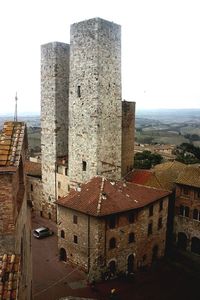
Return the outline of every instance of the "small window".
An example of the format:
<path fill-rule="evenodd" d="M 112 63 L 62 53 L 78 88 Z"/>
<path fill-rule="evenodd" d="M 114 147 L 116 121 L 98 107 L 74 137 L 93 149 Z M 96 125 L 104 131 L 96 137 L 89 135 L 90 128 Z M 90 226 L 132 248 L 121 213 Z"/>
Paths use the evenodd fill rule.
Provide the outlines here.
<path fill-rule="evenodd" d="M 77 95 L 80 99 L 81 95 L 81 87 L 79 85 L 77 88 Z"/>
<path fill-rule="evenodd" d="M 33 191 L 33 184 L 31 184 L 31 191 Z"/>
<path fill-rule="evenodd" d="M 76 224 L 78 223 L 78 219 L 77 215 L 73 215 L 73 223 Z"/>
<path fill-rule="evenodd" d="M 199 213 L 198 215 L 198 211 L 199 210 L 195 209 L 193 211 L 193 219 L 198 220 L 198 217 Z"/>
<path fill-rule="evenodd" d="M 58 181 L 58 189 L 62 188 L 61 187 L 61 183 L 62 182 Z"/>
<path fill-rule="evenodd" d="M 189 195 L 189 189 L 185 187 L 185 188 L 182 189 L 182 193 L 185 195 Z"/>
<path fill-rule="evenodd" d="M 109 242 L 109 247 L 110 249 L 114 249 L 116 246 L 116 239 L 115 238 L 111 238 Z"/>
<path fill-rule="evenodd" d="M 111 216 L 108 221 L 108 225 L 110 229 L 112 229 L 116 227 L 116 216 Z"/>
<path fill-rule="evenodd" d="M 75 234 L 74 237 L 74 243 L 78 244 L 78 238 Z"/>
<path fill-rule="evenodd" d="M 179 209 L 179 214 L 185 217 L 189 217 L 189 207 L 181 205 Z"/>
<path fill-rule="evenodd" d="M 133 232 L 129 233 L 129 235 L 128 242 L 131 243 L 135 242 L 135 234 Z"/>
<path fill-rule="evenodd" d="M 152 223 L 149 223 L 148 226 L 148 236 L 152 234 Z"/>
<path fill-rule="evenodd" d="M 161 229 L 163 224 L 162 223 L 162 218 L 161 216 L 158 220 L 158 230 Z"/>
<path fill-rule="evenodd" d="M 149 216 L 153 216 L 153 206 L 152 204 L 149 208 Z"/>
<path fill-rule="evenodd" d="M 87 165 L 86 161 L 82 161 L 82 170 L 85 171 L 86 171 Z"/>
<path fill-rule="evenodd" d="M 185 217 L 189 217 L 189 207 L 185 206 Z"/>
<path fill-rule="evenodd" d="M 65 238 L 65 234 L 64 230 L 61 230 L 61 238 Z"/>
<path fill-rule="evenodd" d="M 159 211 L 162 211 L 163 209 L 163 200 L 160 200 L 159 205 Z"/>
<path fill-rule="evenodd" d="M 130 224 L 134 223 L 135 219 L 135 215 L 132 211 L 132 213 L 129 213 L 128 218 L 128 220 Z"/>
<path fill-rule="evenodd" d="M 70 190 L 70 185 L 68 183 L 68 193 Z"/>
<path fill-rule="evenodd" d="M 68 168 L 65 168 L 65 176 L 68 176 Z"/>

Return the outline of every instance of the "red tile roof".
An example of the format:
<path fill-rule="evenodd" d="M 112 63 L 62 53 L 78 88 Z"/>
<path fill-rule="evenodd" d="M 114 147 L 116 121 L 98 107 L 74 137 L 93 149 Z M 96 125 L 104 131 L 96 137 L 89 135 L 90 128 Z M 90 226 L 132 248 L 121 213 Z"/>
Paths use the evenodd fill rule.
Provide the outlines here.
<path fill-rule="evenodd" d="M 4 125 L 0 138 L 0 168 L 3 167 L 13 167 L 17 168 L 19 165 L 20 158 L 22 147 L 24 141 L 24 137 L 26 129 L 25 123 L 23 122 L 5 122 Z"/>
<path fill-rule="evenodd" d="M 28 175 L 32 176 L 41 177 L 41 163 L 38 163 L 30 161 L 26 161 L 25 164 L 25 173 Z"/>
<path fill-rule="evenodd" d="M 96 216 L 103 216 L 111 214 L 143 207 L 170 194 L 170 192 L 168 191 L 161 190 L 123 181 L 114 182 L 104 178 L 105 177 L 94 177 L 88 183 L 82 184 L 80 193 L 79 191 L 71 190 L 69 194 L 65 197 L 57 200 L 57 204 L 91 215 Z"/>
<path fill-rule="evenodd" d="M 146 183 L 153 174 L 152 171 L 148 170 L 136 170 L 129 172 L 126 176 L 126 180 L 130 182 L 133 182 L 137 184 L 142 184 L 142 185 Z"/>
<path fill-rule="evenodd" d="M 18 299 L 18 286 L 20 274 L 20 256 L 18 255 L 11 255 L 3 254 L 5 255 L 0 255 L 0 299 L 3 300 L 13 300 Z"/>

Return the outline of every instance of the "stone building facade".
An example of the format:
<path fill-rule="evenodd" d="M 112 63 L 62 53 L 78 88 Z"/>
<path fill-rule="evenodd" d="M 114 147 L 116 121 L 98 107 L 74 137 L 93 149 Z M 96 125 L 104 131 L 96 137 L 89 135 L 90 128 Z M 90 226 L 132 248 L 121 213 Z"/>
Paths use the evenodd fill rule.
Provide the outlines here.
<path fill-rule="evenodd" d="M 67 44 L 56 42 L 46 44 L 41 46 L 41 130 L 42 170 L 43 194 L 43 206 L 48 207 L 53 219 L 56 219 L 56 211 L 54 202 L 56 199 L 56 186 L 55 182 L 57 157 L 66 156 L 68 152 L 68 101 L 69 79 L 69 45 Z"/>
<path fill-rule="evenodd" d="M 20 300 L 31 299 L 32 289 L 32 269 L 31 246 L 31 235 L 30 208 L 27 204 L 27 199 L 24 168 L 27 146 L 26 125 L 22 122 L 5 122 L 0 139 L 0 255 L 4 255 L 5 258 L 14 254 L 20 257 L 20 266 L 21 264 L 20 272 L 19 289 L 18 291 Z"/>
<path fill-rule="evenodd" d="M 192 253 L 200 255 L 200 169 L 198 168 L 188 166 L 180 175 L 176 181 L 176 196 L 175 207 L 174 230 L 174 239 L 178 248 L 188 251 Z"/>
<path fill-rule="evenodd" d="M 70 45 L 56 42 L 41 46 L 41 118 L 42 136 L 41 140 L 42 160 L 43 202 L 41 206 L 44 208 L 43 215 L 48 217 L 49 213 L 56 221 L 56 213 L 54 201 L 58 198 L 60 192 L 61 196 L 69 192 L 68 183 L 73 188 L 97 175 L 103 175 L 110 178 L 119 180 L 133 165 L 134 139 L 135 104 L 126 101 L 122 102 L 121 89 L 121 27 L 114 23 L 99 18 L 95 18 L 71 25 Z M 61 168 L 57 162 L 63 158 L 66 159 L 67 173 L 61 178 L 60 173 L 55 171 Z M 62 189 L 57 187 L 62 185 Z"/>
<path fill-rule="evenodd" d="M 167 222 L 168 198 L 170 192 L 141 186 L 131 183 L 111 181 L 102 177 L 95 177 L 88 182 L 80 187 L 80 191 L 70 191 L 69 195 L 57 200 L 58 208 L 58 245 L 60 253 L 60 259 L 70 262 L 78 266 L 88 273 L 90 279 L 94 278 L 98 280 L 105 276 L 114 276 L 118 273 L 132 272 L 142 267 L 151 265 L 152 261 L 164 256 L 165 249 Z"/>

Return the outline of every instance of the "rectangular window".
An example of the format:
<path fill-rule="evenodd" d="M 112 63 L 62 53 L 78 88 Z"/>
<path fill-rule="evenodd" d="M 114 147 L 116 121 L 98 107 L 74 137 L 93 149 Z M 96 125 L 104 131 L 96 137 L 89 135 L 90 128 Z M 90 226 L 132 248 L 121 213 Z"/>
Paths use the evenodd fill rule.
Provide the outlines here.
<path fill-rule="evenodd" d="M 85 171 L 86 171 L 87 165 L 86 161 L 82 161 L 82 170 Z"/>
<path fill-rule="evenodd" d="M 158 230 L 162 228 L 162 217 L 160 217 L 158 221 Z"/>
<path fill-rule="evenodd" d="M 108 221 L 108 225 L 110 229 L 112 229 L 116 227 L 116 216 L 111 216 Z"/>
<path fill-rule="evenodd" d="M 189 195 L 189 189 L 185 187 L 182 189 L 182 194 L 185 195 Z"/>
<path fill-rule="evenodd" d="M 163 209 L 163 200 L 160 200 L 159 205 L 159 211 L 162 211 Z"/>
<path fill-rule="evenodd" d="M 58 189 L 62 188 L 61 187 L 61 183 L 62 182 L 58 181 Z"/>
<path fill-rule="evenodd" d="M 80 99 L 81 95 L 81 87 L 79 86 L 77 86 L 77 95 Z"/>
<path fill-rule="evenodd" d="M 68 168 L 65 168 L 65 176 L 68 176 Z"/>
<path fill-rule="evenodd" d="M 152 234 L 152 223 L 149 223 L 148 226 L 148 236 Z"/>
<path fill-rule="evenodd" d="M 78 217 L 75 215 L 73 215 L 73 223 L 76 224 L 78 223 Z"/>
<path fill-rule="evenodd" d="M 78 244 L 78 238 L 75 234 L 74 237 L 74 243 Z"/>
<path fill-rule="evenodd" d="M 130 224 L 134 223 L 135 219 L 135 215 L 132 211 L 132 213 L 129 213 L 128 218 L 128 220 Z"/>
<path fill-rule="evenodd" d="M 189 217 L 189 207 L 181 205 L 179 209 L 179 215 L 181 215 L 185 217 Z"/>
<path fill-rule="evenodd" d="M 149 208 L 149 216 L 153 216 L 153 206 L 152 204 Z"/>

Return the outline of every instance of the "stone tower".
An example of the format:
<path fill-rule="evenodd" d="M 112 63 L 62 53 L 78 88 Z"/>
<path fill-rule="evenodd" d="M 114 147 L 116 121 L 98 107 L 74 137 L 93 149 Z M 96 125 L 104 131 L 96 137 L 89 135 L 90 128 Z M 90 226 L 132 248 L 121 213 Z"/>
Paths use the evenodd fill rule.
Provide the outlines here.
<path fill-rule="evenodd" d="M 129 171 L 133 169 L 134 155 L 134 146 L 135 126 L 135 102 L 122 101 L 122 106 L 122 177 L 126 175 Z"/>
<path fill-rule="evenodd" d="M 121 142 L 122 130 L 121 132 L 122 118 L 121 87 L 121 26 L 99 18 L 95 18 L 78 23 L 72 24 L 71 29 L 70 52 L 70 76 L 69 99 L 69 177 L 72 183 L 80 183 L 88 180 L 96 175 L 105 175 L 107 178 L 116 179 L 121 179 Z"/>
<path fill-rule="evenodd" d="M 41 129 L 42 127 L 41 138 L 42 164 L 43 199 L 44 201 L 44 211 L 52 213 L 53 204 L 56 199 L 56 166 L 57 158 L 60 157 L 67 156 L 68 150 L 68 101 L 69 79 L 69 45 L 67 44 L 56 42 L 41 45 Z"/>

